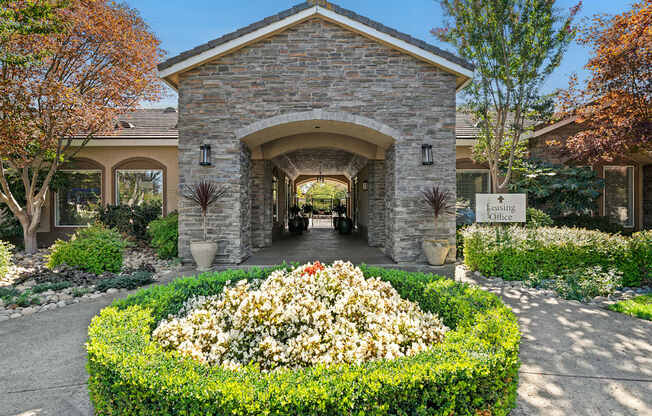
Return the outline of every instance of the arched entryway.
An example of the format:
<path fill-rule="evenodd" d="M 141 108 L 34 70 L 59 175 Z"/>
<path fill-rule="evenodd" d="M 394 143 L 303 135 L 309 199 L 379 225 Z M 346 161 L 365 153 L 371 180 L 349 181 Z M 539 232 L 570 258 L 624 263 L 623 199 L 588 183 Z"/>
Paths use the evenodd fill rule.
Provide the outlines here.
<path fill-rule="evenodd" d="M 277 241 L 286 241 L 291 206 L 298 203 L 297 187 L 316 178 L 330 178 L 346 186 L 346 196 L 337 202 L 345 205 L 347 209 L 346 215 L 353 220 L 356 227 L 356 237 L 363 240 L 365 246 L 376 247 L 384 252 L 386 247 L 385 205 L 391 203 L 392 196 L 385 193 L 387 178 L 392 178 L 393 165 L 385 164 L 386 154 L 391 151 L 396 139 L 389 134 L 399 135 L 389 127 L 370 119 L 345 113 L 318 111 L 295 113 L 260 121 L 237 132 L 249 152 L 251 165 L 250 176 L 250 212 L 251 246 L 253 252 L 270 247 Z M 329 245 L 321 235 L 323 245 Z M 384 254 L 373 252 L 386 259 Z M 343 259 L 347 251 L 343 247 Z"/>

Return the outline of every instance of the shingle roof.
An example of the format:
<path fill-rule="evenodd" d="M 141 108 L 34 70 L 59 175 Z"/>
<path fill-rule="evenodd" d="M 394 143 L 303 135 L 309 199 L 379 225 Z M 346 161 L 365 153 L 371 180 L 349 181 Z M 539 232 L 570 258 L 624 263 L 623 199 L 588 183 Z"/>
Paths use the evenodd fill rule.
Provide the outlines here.
<path fill-rule="evenodd" d="M 101 138 L 169 138 L 174 139 L 178 138 L 178 131 L 177 127 L 178 119 L 178 114 L 175 108 L 139 109 L 132 112 L 121 115 L 116 122 L 114 134 L 98 137 Z M 134 127 L 127 127 L 129 125 Z"/>
<path fill-rule="evenodd" d="M 120 116 L 118 121 L 124 121 L 132 124 L 134 128 L 117 128 L 114 135 L 99 137 L 102 138 L 170 138 L 174 139 L 178 138 L 178 114 L 176 110 L 169 108 L 165 109 L 159 108 L 157 109 L 138 109 L 130 113 Z M 458 112 L 456 115 L 456 138 L 475 138 L 479 130 L 475 128 L 472 116 L 468 113 Z"/>
<path fill-rule="evenodd" d="M 250 25 L 184 52 L 161 63 L 157 68 L 161 71 L 190 58 L 228 42 L 246 35 L 257 30 L 291 16 L 309 8 L 314 7 L 314 3 L 308 1 L 254 23 Z M 401 32 L 388 27 L 378 22 L 331 3 L 328 3 L 329 10 L 372 28 L 381 32 L 439 56 L 457 64 L 469 70 L 473 70 L 474 66 L 465 60 L 451 53 Z"/>

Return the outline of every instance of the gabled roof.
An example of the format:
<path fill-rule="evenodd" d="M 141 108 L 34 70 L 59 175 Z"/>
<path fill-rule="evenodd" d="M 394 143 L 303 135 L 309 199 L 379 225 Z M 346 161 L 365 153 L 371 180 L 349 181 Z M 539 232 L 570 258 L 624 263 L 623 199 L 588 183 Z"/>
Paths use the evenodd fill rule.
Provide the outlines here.
<path fill-rule="evenodd" d="M 176 90 L 178 81 L 178 75 L 202 64 L 233 52 L 245 46 L 255 43 L 311 18 L 318 17 L 341 26 L 415 57 L 456 75 L 458 89 L 466 85 L 473 76 L 473 65 L 451 53 L 401 32 L 397 31 L 356 13 L 323 0 L 311 0 L 269 17 L 187 51 L 167 60 L 158 66 L 160 77 Z"/>

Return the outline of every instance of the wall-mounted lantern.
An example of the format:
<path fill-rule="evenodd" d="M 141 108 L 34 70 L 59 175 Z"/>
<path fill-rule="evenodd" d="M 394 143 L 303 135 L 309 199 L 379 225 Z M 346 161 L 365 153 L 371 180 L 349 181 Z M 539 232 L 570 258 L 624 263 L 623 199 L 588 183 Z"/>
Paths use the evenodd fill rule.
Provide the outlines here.
<path fill-rule="evenodd" d="M 211 146 L 207 144 L 205 144 L 200 146 L 200 165 L 203 166 L 211 166 Z"/>
<path fill-rule="evenodd" d="M 434 162 L 433 159 L 432 145 L 428 144 L 423 144 L 422 147 L 422 161 L 423 165 L 433 165 Z"/>
<path fill-rule="evenodd" d="M 368 181 L 363 181 L 362 184 L 362 190 L 364 191 L 368 191 Z"/>

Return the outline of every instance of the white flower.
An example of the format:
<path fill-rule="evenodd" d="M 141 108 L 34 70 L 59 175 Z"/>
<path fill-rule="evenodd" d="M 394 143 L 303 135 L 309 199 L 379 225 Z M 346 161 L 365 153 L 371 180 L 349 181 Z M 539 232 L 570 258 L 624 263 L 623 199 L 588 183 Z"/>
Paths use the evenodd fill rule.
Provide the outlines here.
<path fill-rule="evenodd" d="M 220 295 L 209 297 L 200 296 L 187 301 L 179 315 L 162 321 L 152 335 L 165 349 L 173 349 L 200 362 L 235 370 L 252 363 L 257 363 L 264 372 L 279 368 L 299 368 L 317 364 L 354 363 L 371 360 L 390 359 L 416 354 L 441 341 L 447 329 L 434 314 L 423 312 L 418 305 L 403 299 L 389 283 L 376 278 L 365 279 L 362 271 L 351 264 L 339 261 L 327 268 L 318 263 L 301 266 L 288 272 L 280 270 L 274 272 L 265 280 L 252 283 L 242 280 L 232 287 L 229 281 Z"/>

